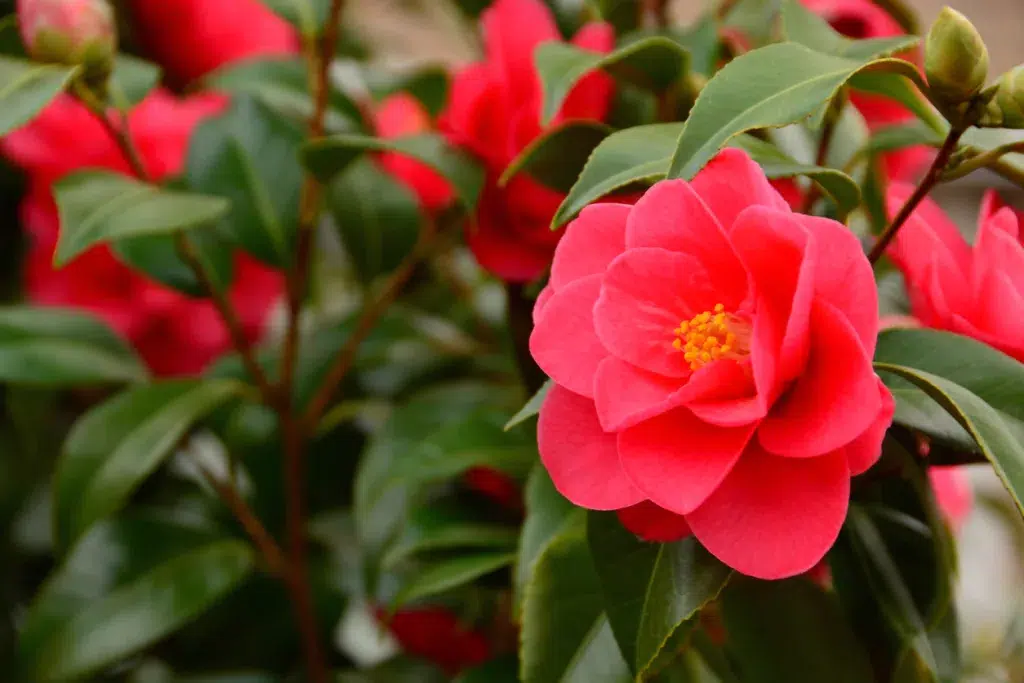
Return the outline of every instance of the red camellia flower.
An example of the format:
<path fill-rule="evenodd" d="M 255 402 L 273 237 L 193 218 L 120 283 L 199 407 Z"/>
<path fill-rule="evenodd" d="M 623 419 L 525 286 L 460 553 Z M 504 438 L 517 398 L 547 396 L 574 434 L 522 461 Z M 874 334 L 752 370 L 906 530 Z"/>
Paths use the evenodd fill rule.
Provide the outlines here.
<path fill-rule="evenodd" d="M 85 108 L 69 97 L 60 97 L 30 124 L 2 139 L 3 153 L 29 173 L 29 189 L 21 207 L 22 222 L 29 236 L 29 250 L 24 277 L 28 297 L 36 304 L 77 308 L 98 314 L 133 344 L 153 371 L 159 375 L 196 374 L 231 347 L 228 335 L 211 302 L 186 297 L 152 281 L 123 265 L 109 248 L 102 246 L 91 249 L 60 270 L 51 265 L 59 233 L 59 221 L 51 190 L 52 183 L 73 170 L 100 167 L 130 173 L 126 162 L 106 131 Z M 222 109 L 223 98 L 206 96 L 179 101 L 164 91 L 154 92 L 132 112 L 129 125 L 146 167 L 156 179 L 181 171 L 190 133 L 198 122 Z M 246 257 L 236 258 L 235 280 L 229 294 L 248 336 L 253 340 L 261 336 L 267 314 L 283 289 L 280 276 Z"/>
<path fill-rule="evenodd" d="M 933 201 L 925 198 L 898 233 L 888 253 L 904 274 L 914 316 L 926 326 L 951 331 L 978 339 L 1024 362 L 1024 317 L 1005 314 L 1024 307 L 1024 246 L 1021 241 L 1021 226 L 1024 215 L 1004 206 L 995 192 L 988 192 L 983 203 L 975 245 L 969 245 L 956 226 Z M 890 214 L 897 212 L 915 188 L 904 184 L 892 184 L 887 197 Z"/>
<path fill-rule="evenodd" d="M 756 164 L 741 150 L 721 152 L 692 182 L 673 180 L 655 184 L 634 207 L 602 203 L 586 208 L 569 227 L 556 252 L 549 284 L 538 299 L 530 345 L 535 360 L 556 381 L 541 409 L 538 434 L 541 457 L 557 488 L 572 502 L 588 509 L 626 509 L 622 516 L 631 529 L 659 541 L 689 528 L 706 548 L 731 567 L 758 578 L 782 578 L 810 570 L 834 543 L 847 510 L 851 477 L 875 463 L 895 405 L 871 366 L 878 328 L 877 294 L 871 268 L 855 236 L 836 221 L 793 213 Z"/>
<path fill-rule="evenodd" d="M 455 676 L 463 670 L 484 663 L 490 656 L 490 645 L 483 635 L 466 628 L 453 613 L 441 607 L 425 607 L 402 610 L 389 618 L 379 609 L 377 617 L 384 623 L 406 653 L 432 662 L 450 676 Z"/>
<path fill-rule="evenodd" d="M 974 497 L 969 478 L 962 467 L 948 466 L 930 466 L 929 471 L 929 479 L 935 495 L 937 504 L 954 532 L 960 532 L 973 506 Z"/>
<path fill-rule="evenodd" d="M 129 0 L 128 4 L 138 37 L 146 52 L 162 66 L 170 79 L 180 85 L 191 82 L 224 65 L 248 58 L 296 54 L 300 45 L 296 33 L 286 21 L 275 14 L 260 0 Z"/>
<path fill-rule="evenodd" d="M 432 211 L 448 205 L 453 200 L 453 191 L 447 180 L 430 167 L 405 155 L 394 153 L 385 153 L 380 156 L 381 166 L 415 193 L 423 207 Z M 394 138 L 428 132 L 433 128 L 429 114 L 424 106 L 414 97 L 407 93 L 397 93 L 385 99 L 375 113 L 375 124 L 378 136 L 385 139 Z"/>
<path fill-rule="evenodd" d="M 532 55 L 539 44 L 560 39 L 553 16 L 540 0 L 496 0 L 482 16 L 487 61 L 469 66 L 455 76 L 449 105 L 441 122 L 452 141 L 468 149 L 484 162 L 489 173 L 474 225 L 468 230 L 468 244 L 482 266 L 507 281 L 525 282 L 538 277 L 547 268 L 559 235 L 549 229 L 550 221 L 564 196 L 520 175 L 500 189 L 496 181 L 511 161 L 543 131 L 540 120 L 542 94 Z M 608 75 L 597 73 L 584 78 L 572 91 L 555 120 L 559 123 L 572 119 L 603 119 L 607 114 L 614 86 Z M 607 53 L 614 45 L 613 29 L 603 22 L 585 25 L 572 41 L 578 47 Z"/>

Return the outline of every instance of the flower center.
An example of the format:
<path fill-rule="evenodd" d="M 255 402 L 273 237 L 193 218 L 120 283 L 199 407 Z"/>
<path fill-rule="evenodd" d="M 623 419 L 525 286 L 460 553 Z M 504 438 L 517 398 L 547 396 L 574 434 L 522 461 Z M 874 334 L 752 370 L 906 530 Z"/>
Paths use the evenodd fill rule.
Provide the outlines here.
<path fill-rule="evenodd" d="M 734 316 L 725 312 L 724 304 L 719 303 L 711 310 L 701 312 L 688 321 L 684 321 L 674 331 L 673 347 L 682 352 L 691 369 L 695 371 L 707 363 L 727 357 L 736 358 L 745 353 L 747 326 Z"/>

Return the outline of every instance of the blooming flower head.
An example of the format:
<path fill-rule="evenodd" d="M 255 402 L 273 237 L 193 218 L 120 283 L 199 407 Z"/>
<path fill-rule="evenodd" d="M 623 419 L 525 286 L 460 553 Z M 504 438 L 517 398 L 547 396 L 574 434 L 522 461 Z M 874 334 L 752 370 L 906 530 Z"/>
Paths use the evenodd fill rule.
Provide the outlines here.
<path fill-rule="evenodd" d="M 469 245 L 480 264 L 504 280 L 524 282 L 542 275 L 550 261 L 558 237 L 548 226 L 563 196 L 523 176 L 517 176 L 504 188 L 497 187 L 497 180 L 512 160 L 543 131 L 540 120 L 542 92 L 533 59 L 535 49 L 544 42 L 561 40 L 551 11 L 539 0 L 496 0 L 482 16 L 486 60 L 464 68 L 454 77 L 450 101 L 441 123 L 451 140 L 477 155 L 487 167 L 488 179 L 480 204 L 476 223 L 468 234 Z M 572 119 L 604 119 L 609 109 L 613 87 L 608 75 L 597 73 L 584 78 L 571 93 L 556 118 L 556 123 Z M 572 41 L 577 47 L 607 53 L 615 43 L 611 26 L 596 22 L 583 27 Z"/>
<path fill-rule="evenodd" d="M 888 253 L 904 274 L 913 314 L 925 326 L 947 330 L 975 338 L 1024 362 L 1024 318 L 1006 312 L 1020 310 L 1024 304 L 1024 244 L 1020 241 L 1023 214 L 1003 205 L 997 194 L 990 191 L 983 201 L 976 240 L 973 246 L 968 244 L 955 225 L 932 200 L 925 198 L 898 233 Z M 890 213 L 896 213 L 913 191 L 910 185 L 892 184 L 887 197 Z"/>
<path fill-rule="evenodd" d="M 63 268 L 55 269 L 52 263 L 59 233 L 59 220 L 52 194 L 52 183 L 71 172 L 85 168 L 104 168 L 129 173 L 127 163 L 105 130 L 84 107 L 69 97 L 61 97 L 45 109 L 32 123 L 4 138 L 0 144 L 5 155 L 28 172 L 28 191 L 19 211 L 30 242 L 23 282 L 29 299 L 36 304 L 77 308 L 97 314 L 134 345 L 151 369 L 158 375 L 196 374 L 230 348 L 229 336 L 210 301 L 189 298 L 152 281 L 122 264 L 107 246 L 94 247 Z M 182 170 L 189 136 L 198 121 L 221 110 L 224 99 L 210 96 L 178 100 L 165 91 L 155 91 L 131 113 L 129 126 L 145 167 L 154 178 L 162 178 Z M 261 336 L 268 312 L 282 291 L 281 277 L 250 259 L 240 256 L 236 259 L 234 284 L 228 293 L 247 335 L 253 340 Z"/>
<path fill-rule="evenodd" d="M 402 154 L 388 152 L 381 155 L 380 162 L 383 168 L 414 192 L 425 209 L 433 211 L 445 207 L 453 200 L 453 190 L 447 180 L 433 169 L 421 162 Z M 408 93 L 397 93 L 383 100 L 375 113 L 375 125 L 378 136 L 387 139 L 429 132 L 433 126 L 428 112 L 420 101 Z"/>
<path fill-rule="evenodd" d="M 573 503 L 589 509 L 624 510 L 620 517 L 634 532 L 656 527 L 659 540 L 690 530 L 718 558 L 743 573 L 763 578 L 782 578 L 813 568 L 834 542 L 847 511 L 851 477 L 875 463 L 895 405 L 871 367 L 878 329 L 877 294 L 871 268 L 856 238 L 836 221 L 793 213 L 756 164 L 741 150 L 721 152 L 693 181 L 664 181 L 654 185 L 634 207 L 601 203 L 587 208 L 568 228 L 555 254 L 550 282 L 538 299 L 530 347 L 535 360 L 556 382 L 541 409 L 539 427 L 540 455 L 557 488 Z"/>
<path fill-rule="evenodd" d="M 171 80 L 179 85 L 189 83 L 226 64 L 250 58 L 296 54 L 299 46 L 296 32 L 286 21 L 275 14 L 260 0 L 129 0 L 128 5 L 139 40 L 147 54 L 161 65 Z"/>
<path fill-rule="evenodd" d="M 490 645 L 484 636 L 461 623 L 454 613 L 441 607 L 420 607 L 404 609 L 389 617 L 379 610 L 378 615 L 406 653 L 432 662 L 450 676 L 455 676 L 463 670 L 483 663 L 490 657 Z"/>

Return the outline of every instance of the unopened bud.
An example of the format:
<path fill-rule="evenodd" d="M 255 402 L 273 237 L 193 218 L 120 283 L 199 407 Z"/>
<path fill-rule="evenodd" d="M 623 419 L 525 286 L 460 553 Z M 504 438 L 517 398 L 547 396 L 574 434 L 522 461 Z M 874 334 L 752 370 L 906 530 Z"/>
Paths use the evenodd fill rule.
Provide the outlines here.
<path fill-rule="evenodd" d="M 1020 129 L 1024 127 L 1024 65 L 1020 65 L 1005 73 L 999 80 L 995 95 L 988 105 L 986 112 L 987 121 L 983 121 L 983 125 L 994 125 L 1000 127 Z"/>
<path fill-rule="evenodd" d="M 929 86 L 935 96 L 948 104 L 954 105 L 966 102 L 978 94 L 985 84 L 989 67 L 989 55 L 985 44 L 977 30 L 965 16 L 949 7 L 944 7 L 930 29 L 925 42 L 925 70 Z"/>
<path fill-rule="evenodd" d="M 117 47 L 116 25 L 112 9 L 106 0 L 17 0 L 17 12 L 22 38 L 28 54 L 37 61 L 74 65 L 84 65 L 87 69 L 108 71 Z"/>

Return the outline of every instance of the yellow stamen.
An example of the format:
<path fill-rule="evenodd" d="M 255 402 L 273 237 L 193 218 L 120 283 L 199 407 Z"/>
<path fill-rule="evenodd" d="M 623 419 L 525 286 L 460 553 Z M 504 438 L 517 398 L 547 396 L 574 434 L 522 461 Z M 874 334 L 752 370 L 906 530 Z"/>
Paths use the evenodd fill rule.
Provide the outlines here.
<path fill-rule="evenodd" d="M 673 348 L 683 352 L 683 357 L 692 370 L 697 370 L 706 363 L 724 358 L 738 350 L 736 333 L 729 326 L 738 322 L 736 318 L 727 313 L 723 304 L 718 303 L 709 311 L 703 311 L 687 321 L 682 321 L 679 326 L 673 331 L 677 338 L 672 341 Z"/>

